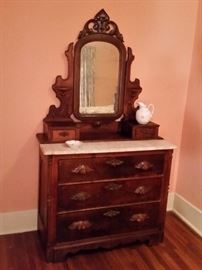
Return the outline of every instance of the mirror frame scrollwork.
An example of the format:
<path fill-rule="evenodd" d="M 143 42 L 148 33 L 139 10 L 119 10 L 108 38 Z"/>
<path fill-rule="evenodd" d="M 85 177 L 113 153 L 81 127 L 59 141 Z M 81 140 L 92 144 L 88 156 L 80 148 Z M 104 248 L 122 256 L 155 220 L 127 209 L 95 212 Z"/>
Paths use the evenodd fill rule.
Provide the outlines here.
<path fill-rule="evenodd" d="M 54 105 L 50 106 L 49 111 L 44 121 L 54 123 L 58 122 L 61 123 L 74 123 L 76 118 L 79 122 L 89 122 L 101 120 L 102 121 L 113 121 L 121 117 L 125 120 L 129 120 L 133 118 L 134 111 L 133 104 L 142 90 L 138 78 L 133 81 L 130 80 L 131 65 L 134 59 L 131 48 L 126 48 L 123 43 L 123 38 L 116 23 L 111 20 L 103 8 L 96 14 L 94 18 L 87 21 L 82 31 L 80 31 L 76 44 L 70 43 L 66 52 L 65 52 L 68 62 L 68 75 L 64 80 L 61 76 L 57 76 L 52 88 L 60 102 L 59 108 Z M 92 41 L 97 41 L 106 42 L 114 45 L 119 50 L 119 72 L 118 109 L 116 113 L 112 114 L 103 114 L 81 115 L 79 112 L 79 98 L 80 54 L 82 46 Z"/>
<path fill-rule="evenodd" d="M 126 53 L 126 49 L 123 43 L 123 37 L 120 33 L 117 25 L 112 21 L 104 10 L 102 10 L 97 14 L 96 14 L 95 18 L 88 21 L 79 35 L 78 40 L 75 46 L 74 53 L 74 114 L 78 119 L 83 120 L 98 120 L 111 119 L 111 120 L 119 118 L 123 113 L 124 86 L 125 80 L 125 71 Z M 99 114 L 81 114 L 79 111 L 79 102 L 80 80 L 81 50 L 85 45 L 95 41 L 102 42 L 111 44 L 116 47 L 119 53 L 119 60 L 118 83 L 118 108 L 117 112 L 113 113 L 105 114 L 107 113 Z"/>

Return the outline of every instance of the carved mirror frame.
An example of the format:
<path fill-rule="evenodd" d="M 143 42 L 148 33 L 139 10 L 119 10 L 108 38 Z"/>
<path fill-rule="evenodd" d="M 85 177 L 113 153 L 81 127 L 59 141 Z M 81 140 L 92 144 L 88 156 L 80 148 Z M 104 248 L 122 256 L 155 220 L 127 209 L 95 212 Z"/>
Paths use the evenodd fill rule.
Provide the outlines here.
<path fill-rule="evenodd" d="M 96 14 L 94 18 L 87 21 L 82 31 L 80 31 L 77 42 L 69 44 L 65 54 L 67 58 L 67 65 L 68 74 L 66 78 L 62 78 L 61 75 L 57 76 L 52 88 L 60 102 L 59 106 L 51 105 L 47 116 L 43 119 L 44 135 L 41 141 L 56 142 L 64 142 L 73 139 L 82 140 L 110 138 L 114 139 L 124 137 L 137 138 L 135 129 L 137 124 L 135 117 L 134 103 L 142 90 L 139 79 L 130 80 L 131 66 L 134 59 L 131 48 L 126 48 L 123 41 L 123 37 L 116 23 L 111 20 L 103 8 Z M 80 55 L 82 46 L 92 41 L 99 41 L 114 45 L 117 49 L 119 53 L 119 85 L 118 90 L 119 98 L 118 109 L 114 107 L 115 113 L 103 113 L 86 115 L 79 112 L 79 105 Z M 115 93 L 111 98 L 116 100 Z"/>
<path fill-rule="evenodd" d="M 75 48 L 74 61 L 75 59 L 74 66 L 74 103 L 73 111 L 76 118 L 83 121 L 87 120 L 88 121 L 109 119 L 113 120 L 119 118 L 123 113 L 123 103 L 125 71 L 126 52 L 125 47 L 121 41 L 113 36 L 98 33 L 96 34 L 90 32 L 84 36 L 76 43 Z M 108 43 L 114 45 L 117 49 L 119 53 L 119 60 L 118 83 L 118 89 L 117 93 L 118 99 L 118 110 L 113 113 L 103 113 L 95 114 L 97 113 L 86 114 L 82 114 L 79 112 L 80 104 L 79 100 L 81 99 L 79 94 L 80 90 L 80 82 L 81 50 L 86 44 L 89 44 L 95 41 Z"/>
<path fill-rule="evenodd" d="M 125 119 L 129 119 L 132 117 L 133 109 L 133 103 L 138 97 L 142 89 L 140 86 L 138 78 L 131 82 L 130 77 L 130 73 L 131 65 L 134 59 L 131 48 L 126 48 L 123 43 L 123 38 L 116 23 L 111 20 L 103 8 L 96 14 L 94 18 L 87 21 L 82 31 L 80 31 L 76 44 L 70 43 L 66 52 L 65 52 L 68 62 L 68 76 L 64 79 L 60 76 L 56 76 L 56 81 L 52 87 L 56 94 L 56 96 L 60 102 L 59 108 L 54 105 L 50 106 L 48 114 L 44 120 L 46 122 L 73 122 L 77 120 L 84 122 L 101 120 L 106 121 L 113 121 L 121 116 Z M 106 115 L 107 114 L 82 116 L 81 115 L 78 110 L 79 71 L 80 51 L 83 45 L 91 41 L 101 41 L 110 43 L 117 47 L 120 54 L 119 67 L 119 107 L 117 113 Z"/>
<path fill-rule="evenodd" d="M 125 82 L 125 71 L 126 53 L 126 49 L 123 43 L 123 38 L 119 31 L 118 27 L 109 17 L 103 9 L 97 14 L 96 14 L 95 18 L 90 20 L 85 24 L 84 29 L 80 33 L 75 48 L 74 58 L 75 62 L 74 66 L 75 70 L 74 77 L 74 114 L 78 119 L 82 120 L 87 121 L 111 119 L 111 120 L 119 118 L 123 113 L 124 86 Z M 81 50 L 86 44 L 91 44 L 96 41 L 100 43 L 105 43 L 112 44 L 118 50 L 119 54 L 119 60 L 118 83 L 118 89 L 117 93 L 118 99 L 118 108 L 116 112 L 112 113 L 106 113 L 94 114 L 96 113 L 88 114 L 81 114 L 79 111 L 79 100 L 80 82 Z M 107 67 L 104 68 L 107 69 Z"/>

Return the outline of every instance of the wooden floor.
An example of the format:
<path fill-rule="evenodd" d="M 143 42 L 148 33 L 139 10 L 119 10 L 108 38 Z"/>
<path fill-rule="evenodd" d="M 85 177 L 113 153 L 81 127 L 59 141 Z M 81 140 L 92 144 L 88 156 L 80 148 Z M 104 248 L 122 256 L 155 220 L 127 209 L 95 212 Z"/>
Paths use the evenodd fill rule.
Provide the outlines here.
<path fill-rule="evenodd" d="M 36 232 L 31 232 L 4 236 L 0 236 L 0 269 L 3 270 L 164 270 L 202 270 L 202 239 L 194 233 L 174 215 L 170 213 L 167 215 L 164 242 L 158 245 L 150 247 L 144 244 L 138 245 L 132 245 L 122 248 L 117 248 L 110 251 L 94 251 L 82 253 L 69 257 L 66 262 L 62 263 L 50 264 L 46 263 L 42 252 Z"/>

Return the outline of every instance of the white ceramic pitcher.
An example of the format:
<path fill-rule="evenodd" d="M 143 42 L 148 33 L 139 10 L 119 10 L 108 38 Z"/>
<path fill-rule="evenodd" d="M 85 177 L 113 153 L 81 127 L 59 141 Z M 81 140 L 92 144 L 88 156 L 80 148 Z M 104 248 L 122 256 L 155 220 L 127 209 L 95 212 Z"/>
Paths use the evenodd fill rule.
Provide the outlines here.
<path fill-rule="evenodd" d="M 139 106 L 138 110 L 136 112 L 136 119 L 139 124 L 147 124 L 151 119 L 154 112 L 154 106 L 153 104 L 149 104 L 148 106 L 146 105 L 142 102 L 136 102 L 134 105 L 135 108 L 137 103 L 138 107 Z"/>

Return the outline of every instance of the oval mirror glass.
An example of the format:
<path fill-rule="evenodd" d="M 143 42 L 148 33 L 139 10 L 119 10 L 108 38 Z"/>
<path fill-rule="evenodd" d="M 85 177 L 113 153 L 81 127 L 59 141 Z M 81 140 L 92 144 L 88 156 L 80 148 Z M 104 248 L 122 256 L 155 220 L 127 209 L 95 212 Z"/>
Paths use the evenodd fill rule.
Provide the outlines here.
<path fill-rule="evenodd" d="M 119 73 L 119 65 L 120 57 L 118 48 L 112 44 L 100 41 L 94 41 L 85 44 L 81 49 L 80 60 L 80 83 L 79 112 L 81 115 L 94 114 L 114 114 L 118 111 Z"/>

